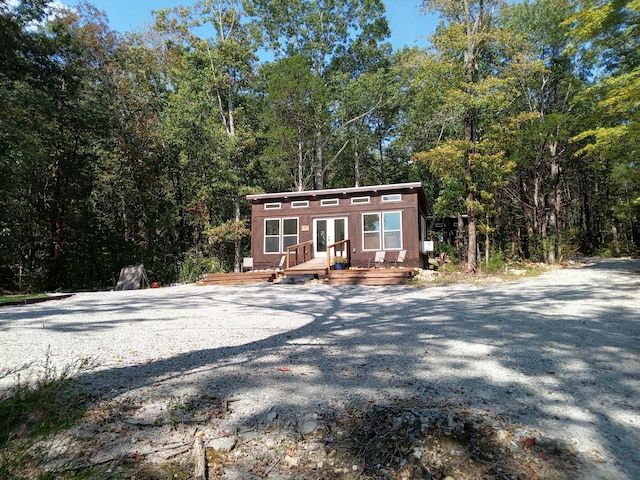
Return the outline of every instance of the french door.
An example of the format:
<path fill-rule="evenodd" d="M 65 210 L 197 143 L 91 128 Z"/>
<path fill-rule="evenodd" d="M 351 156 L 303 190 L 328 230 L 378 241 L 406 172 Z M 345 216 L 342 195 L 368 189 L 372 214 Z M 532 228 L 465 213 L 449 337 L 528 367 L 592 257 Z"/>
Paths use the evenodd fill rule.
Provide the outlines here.
<path fill-rule="evenodd" d="M 347 217 L 337 217 L 335 218 L 330 218 L 314 219 L 314 243 L 315 257 L 326 257 L 326 252 L 327 246 L 345 239 L 347 238 Z M 339 252 L 337 253 L 345 255 L 346 252 Z"/>

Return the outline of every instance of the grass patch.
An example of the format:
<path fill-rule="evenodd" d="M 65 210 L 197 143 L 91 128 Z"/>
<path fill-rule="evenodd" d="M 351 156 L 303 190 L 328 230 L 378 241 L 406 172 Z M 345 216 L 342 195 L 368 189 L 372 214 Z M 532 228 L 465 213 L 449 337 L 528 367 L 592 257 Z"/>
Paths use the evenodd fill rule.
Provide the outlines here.
<path fill-rule="evenodd" d="M 0 305 L 4 303 L 8 303 L 34 299 L 45 298 L 49 295 L 42 293 L 37 294 L 20 294 L 4 295 L 0 295 Z"/>
<path fill-rule="evenodd" d="M 8 480 L 37 479 L 57 479 L 98 478 L 85 472 L 76 472 L 67 469 L 63 476 L 47 470 L 43 467 L 51 457 L 45 446 L 47 440 L 57 433 L 72 426 L 85 412 L 89 399 L 74 379 L 75 375 L 92 367 L 88 359 L 70 365 L 59 372 L 52 366 L 47 352 L 43 369 L 34 381 L 21 379 L 21 374 L 14 371 L 1 372 L 0 376 L 17 375 L 16 383 L 0 400 L 0 478 Z"/>

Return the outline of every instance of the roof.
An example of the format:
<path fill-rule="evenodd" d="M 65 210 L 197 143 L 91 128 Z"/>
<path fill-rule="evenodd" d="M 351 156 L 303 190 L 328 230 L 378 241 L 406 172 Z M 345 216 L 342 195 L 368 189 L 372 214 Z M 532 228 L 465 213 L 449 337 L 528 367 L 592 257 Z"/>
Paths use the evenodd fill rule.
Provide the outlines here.
<path fill-rule="evenodd" d="M 424 193 L 421 182 L 411 182 L 407 183 L 368 186 L 331 189 L 300 191 L 258 194 L 248 195 L 245 197 L 250 201 L 254 201 L 284 198 L 296 198 L 322 196 L 359 194 L 372 193 L 391 191 L 418 189 L 418 191 Z"/>

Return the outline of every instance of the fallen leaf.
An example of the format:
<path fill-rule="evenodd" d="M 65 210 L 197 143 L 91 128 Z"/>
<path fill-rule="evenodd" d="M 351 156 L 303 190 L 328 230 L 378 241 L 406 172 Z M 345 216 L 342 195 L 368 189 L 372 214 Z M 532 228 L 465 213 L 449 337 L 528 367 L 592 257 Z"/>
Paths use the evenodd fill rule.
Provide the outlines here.
<path fill-rule="evenodd" d="M 526 438 L 524 442 L 525 446 L 532 446 L 536 444 L 536 438 L 532 437 L 530 438 Z"/>

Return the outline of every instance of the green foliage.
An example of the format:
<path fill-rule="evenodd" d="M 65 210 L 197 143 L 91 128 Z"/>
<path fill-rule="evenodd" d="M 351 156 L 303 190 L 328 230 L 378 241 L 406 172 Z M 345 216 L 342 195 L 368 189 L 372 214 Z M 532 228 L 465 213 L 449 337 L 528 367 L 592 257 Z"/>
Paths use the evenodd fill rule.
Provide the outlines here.
<path fill-rule="evenodd" d="M 209 273 L 221 273 L 225 271 L 219 260 L 214 257 L 208 257 L 196 252 L 192 252 L 186 256 L 180 267 L 179 278 L 180 282 L 187 283 L 192 283 L 200 279 L 205 275 Z"/>
<path fill-rule="evenodd" d="M 640 235 L 640 169 L 638 163 L 640 59 L 637 39 L 640 20 L 638 2 L 546 0 L 507 3 L 469 2 L 465 11 L 457 1 L 422 1 L 424 9 L 437 11 L 443 21 L 431 38 L 430 49 L 408 48 L 394 53 L 385 41 L 390 31 L 381 0 L 301 1 L 205 1 L 157 12 L 154 30 L 123 36 L 109 29 L 106 17 L 88 4 L 55 18 L 46 16 L 46 0 L 25 0 L 16 8 L 0 0 L 0 288 L 15 292 L 112 287 L 122 266 L 142 262 L 155 281 L 191 280 L 218 267 L 204 257 L 231 268 L 247 245 L 250 206 L 243 198 L 247 193 L 416 181 L 422 181 L 436 216 L 466 214 L 481 235 L 489 235 L 503 250 L 538 261 L 562 261 L 574 255 L 607 251 L 614 255 L 637 252 Z M 257 65 L 261 47 L 274 52 L 274 61 Z M 476 251 L 469 237 L 467 257 Z"/>
<path fill-rule="evenodd" d="M 454 265 L 458 265 L 460 261 L 459 253 L 455 246 L 442 242 L 436 242 L 435 249 L 435 253 L 438 255 L 444 254 L 448 258 L 450 263 Z"/>
<path fill-rule="evenodd" d="M 488 261 L 482 266 L 490 272 L 498 272 L 503 270 L 506 264 L 505 259 L 505 254 L 500 250 L 495 249 L 491 249 Z"/>
<path fill-rule="evenodd" d="M 74 377 L 92 367 L 92 361 L 86 360 L 66 366 L 61 372 L 57 372 L 50 364 L 48 352 L 42 370 L 38 377 L 32 382 L 21 379 L 18 371 L 0 372 L 0 376 L 15 375 L 18 379 L 15 385 L 0 401 L 0 477 L 7 480 L 32 478 L 33 467 L 38 467 L 47 455 L 40 443 L 52 435 L 73 425 L 84 412 L 89 400 L 76 383 Z M 65 478 L 89 478 L 71 473 Z M 38 478 L 60 478 L 51 473 Z M 34 367 L 26 364 L 25 368 Z"/>

